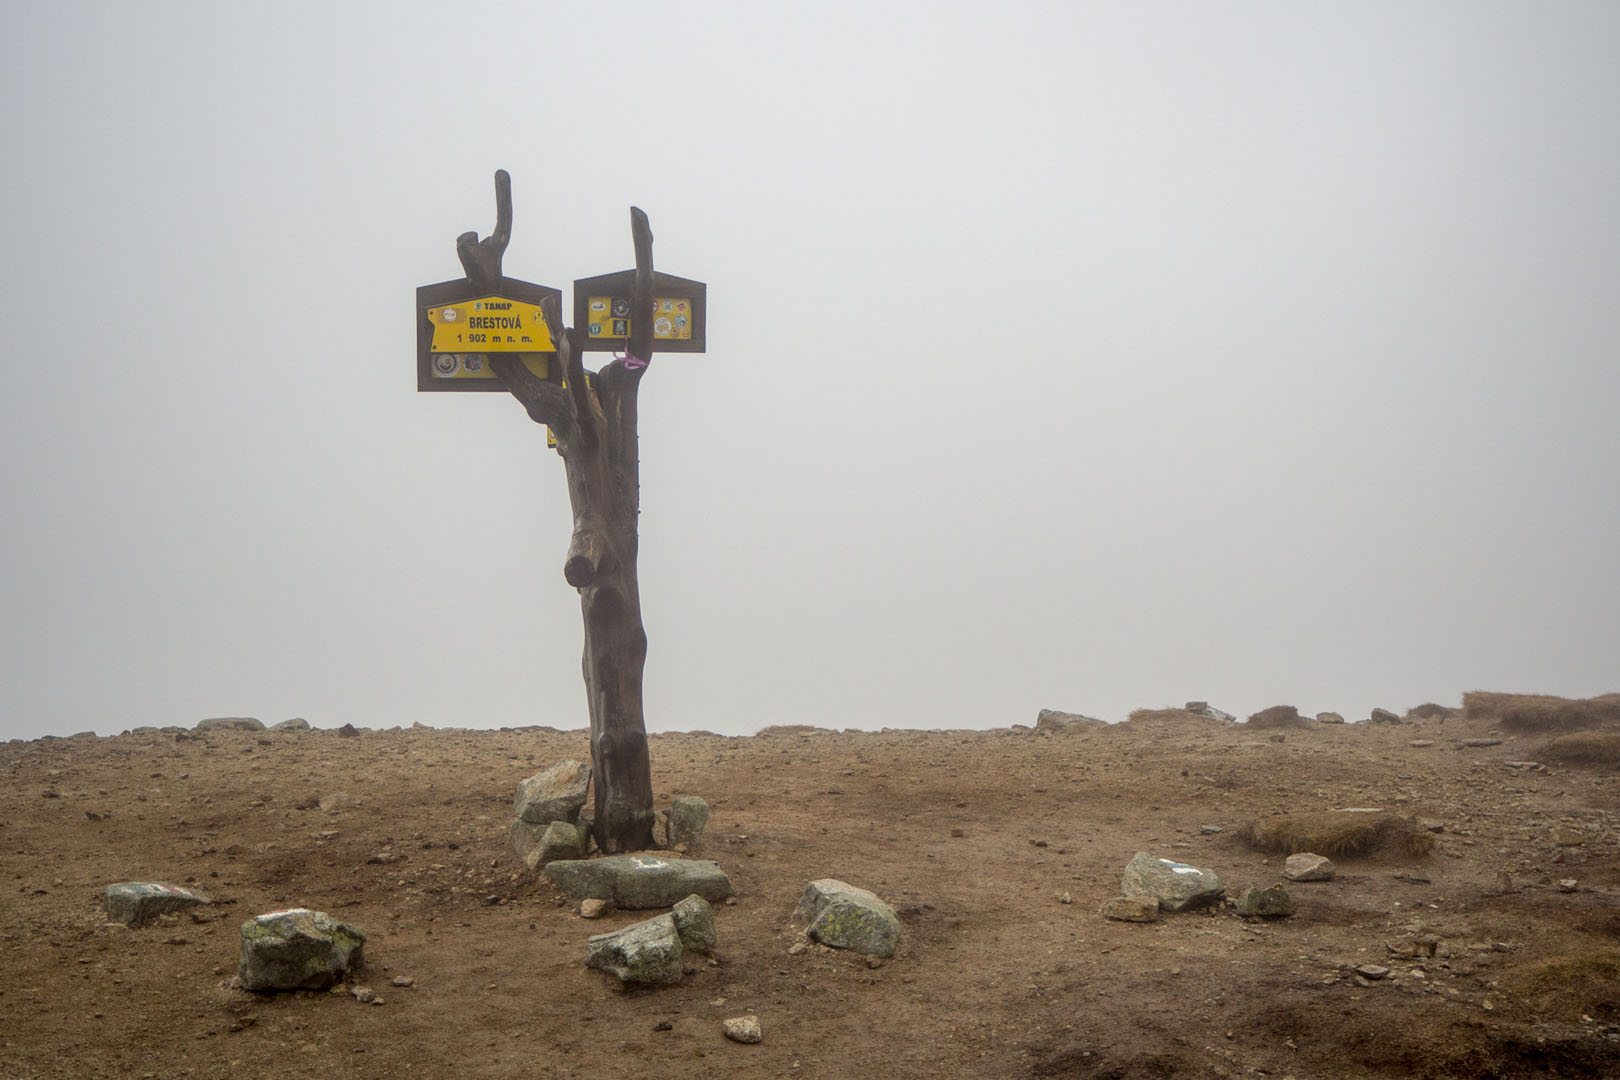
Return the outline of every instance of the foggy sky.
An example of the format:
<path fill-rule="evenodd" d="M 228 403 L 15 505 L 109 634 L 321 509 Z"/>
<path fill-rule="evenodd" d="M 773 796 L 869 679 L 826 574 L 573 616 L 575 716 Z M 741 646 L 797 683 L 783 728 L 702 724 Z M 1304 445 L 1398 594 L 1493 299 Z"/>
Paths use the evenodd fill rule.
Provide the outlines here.
<path fill-rule="evenodd" d="M 506 274 L 554 286 L 631 266 L 628 206 L 648 211 L 659 269 L 709 283 L 708 353 L 655 357 L 641 394 L 641 569 L 648 729 L 745 733 L 775 722 L 870 728 L 1011 725 L 1051 706 L 1110 719 L 1199 697 L 1240 716 L 1280 702 L 1357 718 L 1482 688 L 1584 695 L 1620 689 L 1620 424 L 1620 5 L 1366 1 L 1353 4 L 1233 3 L 9 4 L 1 50 L 6 390 L 0 397 L 0 738 L 246 715 L 330 725 L 584 726 L 579 601 L 560 573 L 571 527 L 561 462 L 510 396 L 416 393 L 414 287 L 460 276 L 453 238 L 493 226 L 492 171 L 511 171 L 516 215 Z"/>

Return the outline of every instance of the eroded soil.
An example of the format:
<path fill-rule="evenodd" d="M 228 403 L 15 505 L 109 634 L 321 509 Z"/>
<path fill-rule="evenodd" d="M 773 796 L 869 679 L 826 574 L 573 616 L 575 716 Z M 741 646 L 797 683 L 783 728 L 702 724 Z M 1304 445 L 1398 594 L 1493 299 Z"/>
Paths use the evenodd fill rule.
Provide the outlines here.
<path fill-rule="evenodd" d="M 1022 731 L 653 735 L 651 745 L 658 796 L 700 794 L 713 806 L 704 852 L 731 874 L 738 902 L 716 908 L 720 962 L 697 964 L 680 987 L 626 992 L 583 964 L 585 938 L 649 914 L 582 920 L 546 881 L 523 872 L 505 844 L 516 782 L 560 758 L 588 755 L 584 732 L 432 730 L 181 735 L 171 731 L 0 744 L 0 1074 L 9 1077 L 1030 1077 L 1620 1076 L 1620 780 L 1613 772 L 1530 766 L 1540 739 L 1503 735 L 1500 746 L 1461 747 L 1462 738 L 1487 735 L 1454 718 L 1397 725 L 1322 726 L 1272 735 L 1214 722 L 1134 723 L 1047 737 Z M 1282 857 L 1247 850 L 1233 833 L 1264 814 L 1350 806 L 1392 809 L 1442 825 L 1433 855 L 1342 858 L 1334 882 L 1290 885 L 1299 913 L 1287 920 L 1249 923 L 1223 909 L 1125 925 L 1098 916 L 1132 853 L 1141 849 L 1217 870 L 1231 891 L 1279 880 Z M 242 920 L 293 904 L 325 910 L 368 931 L 366 983 L 385 1004 L 316 992 L 258 996 L 230 988 Z M 818 947 L 790 954 L 799 932 L 790 915 L 807 880 L 832 876 L 875 891 L 900 911 L 907 931 L 898 957 L 880 965 Z M 225 902 L 196 919 L 133 930 L 105 924 L 100 889 L 123 879 L 189 883 Z M 757 1013 L 765 1042 L 744 1047 L 720 1036 L 722 1018 Z M 1424 935 L 1440 939 L 1434 958 L 1394 953 Z M 323 813 L 316 798 L 351 793 L 359 804 Z M 1386 980 L 1358 979 L 1362 964 L 1389 966 Z"/>

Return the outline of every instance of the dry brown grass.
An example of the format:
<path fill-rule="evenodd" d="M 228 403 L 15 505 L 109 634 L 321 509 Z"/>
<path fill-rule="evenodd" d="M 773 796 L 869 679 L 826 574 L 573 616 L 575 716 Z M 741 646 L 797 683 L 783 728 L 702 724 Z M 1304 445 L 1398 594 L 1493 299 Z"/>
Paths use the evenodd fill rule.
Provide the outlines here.
<path fill-rule="evenodd" d="M 1132 711 L 1127 718 L 1127 722 L 1134 723 L 1142 722 L 1153 723 L 1158 722 L 1195 723 L 1207 726 L 1218 722 L 1205 715 L 1181 708 L 1151 709 L 1142 708 Z"/>
<path fill-rule="evenodd" d="M 1537 752 L 1538 759 L 1578 765 L 1614 766 L 1620 764 L 1620 732 L 1608 731 L 1578 731 L 1553 738 Z"/>
<path fill-rule="evenodd" d="M 1244 827 L 1237 835 L 1243 842 L 1256 849 L 1279 854 L 1306 852 L 1328 856 L 1357 856 L 1380 850 L 1391 850 L 1410 855 L 1427 855 L 1434 847 L 1434 838 L 1411 818 L 1388 813 L 1347 813 L 1340 810 L 1277 815 L 1259 820 Z"/>
<path fill-rule="evenodd" d="M 1248 717 L 1247 725 L 1252 728 L 1266 729 L 1285 728 L 1302 728 L 1312 726 L 1313 722 L 1300 715 L 1295 707 L 1286 705 L 1278 705 L 1260 711 Z"/>
<path fill-rule="evenodd" d="M 1620 694 L 1607 694 L 1589 699 L 1571 699 L 1548 695 L 1531 695 L 1476 691 L 1463 694 L 1463 711 L 1465 720 L 1496 724 L 1509 731 L 1528 732 L 1574 731 L 1609 726 L 1620 726 Z"/>
<path fill-rule="evenodd" d="M 1579 1024 L 1585 1016 L 1602 1023 L 1620 1021 L 1620 948 L 1601 948 L 1556 956 L 1513 972 L 1508 985 L 1515 995 L 1541 1017 Z"/>
<path fill-rule="evenodd" d="M 760 736 L 779 736 L 835 733 L 831 729 L 805 724 L 792 724 L 790 725 L 770 725 L 759 730 L 756 734 Z"/>

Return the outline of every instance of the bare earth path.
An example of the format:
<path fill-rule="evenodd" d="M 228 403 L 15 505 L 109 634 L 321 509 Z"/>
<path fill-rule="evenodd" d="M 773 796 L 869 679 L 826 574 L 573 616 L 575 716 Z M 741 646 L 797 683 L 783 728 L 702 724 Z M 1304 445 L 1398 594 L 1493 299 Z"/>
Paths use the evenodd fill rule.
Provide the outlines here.
<path fill-rule="evenodd" d="M 511 857 L 504 840 L 516 782 L 560 758 L 588 756 L 583 732 L 439 730 L 182 734 L 171 731 L 0 744 L 0 1075 L 11 1077 L 777 1077 L 1584 1076 L 1620 1076 L 1620 785 L 1614 771 L 1530 766 L 1541 740 L 1503 735 L 1495 747 L 1462 747 L 1461 739 L 1486 735 L 1455 718 L 1398 725 L 1319 726 L 1283 738 L 1210 721 L 1141 722 L 1048 737 L 1024 731 L 653 735 L 657 795 L 700 794 L 713 806 L 704 852 L 732 875 L 738 903 L 716 908 L 720 955 L 674 988 L 626 993 L 582 964 L 585 938 L 646 916 L 628 912 L 586 922 Z M 1151 926 L 1108 922 L 1097 914 L 1135 850 L 1216 869 L 1231 891 L 1278 881 L 1282 858 L 1245 849 L 1233 833 L 1272 812 L 1379 806 L 1443 825 L 1432 856 L 1341 859 L 1335 882 L 1290 885 L 1299 913 L 1282 922 L 1248 923 L 1226 910 L 1176 915 Z M 368 931 L 366 974 L 384 1005 L 315 992 L 260 997 L 231 989 L 240 921 L 294 904 L 325 910 Z M 799 932 L 790 915 L 807 880 L 832 876 L 875 891 L 900 911 L 907 931 L 898 957 L 880 965 L 816 947 L 790 954 Z M 188 882 L 226 903 L 212 917 L 132 930 L 105 925 L 99 890 L 122 879 Z M 759 1015 L 766 1038 L 758 1047 L 727 1043 L 718 1022 L 747 1012 Z M 1426 934 L 1440 939 L 1436 957 L 1407 959 L 1389 951 Z M 325 813 L 314 801 L 339 792 L 359 803 Z M 1357 979 L 1355 966 L 1388 965 L 1387 980 Z"/>

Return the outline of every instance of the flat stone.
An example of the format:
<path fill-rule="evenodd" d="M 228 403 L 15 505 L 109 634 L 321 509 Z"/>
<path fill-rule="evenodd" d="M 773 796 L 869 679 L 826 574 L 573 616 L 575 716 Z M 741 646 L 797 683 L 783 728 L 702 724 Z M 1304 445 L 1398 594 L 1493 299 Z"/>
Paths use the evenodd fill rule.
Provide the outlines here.
<path fill-rule="evenodd" d="M 589 762 L 563 760 L 519 783 L 514 805 L 514 815 L 518 820 L 542 826 L 556 819 L 576 824 L 586 799 L 592 768 Z"/>
<path fill-rule="evenodd" d="M 265 726 L 259 719 L 248 717 L 215 717 L 201 720 L 195 726 L 195 730 L 204 731 L 238 730 L 260 732 L 265 730 Z"/>
<path fill-rule="evenodd" d="M 1331 881 L 1336 873 L 1336 867 L 1328 857 L 1306 852 L 1289 855 L 1284 863 L 1283 877 L 1289 881 L 1302 882 Z"/>
<path fill-rule="evenodd" d="M 730 1018 L 722 1021 L 722 1031 L 726 1038 L 742 1044 L 758 1044 L 762 1042 L 763 1036 L 760 1022 L 757 1016 L 750 1015 Z"/>
<path fill-rule="evenodd" d="M 1206 824 L 1200 826 L 1200 835 L 1216 835 L 1224 832 L 1224 827 L 1216 825 Z"/>
<path fill-rule="evenodd" d="M 277 731 L 298 731 L 309 730 L 311 726 L 306 719 L 299 717 L 280 721 L 270 726 L 270 730 Z"/>
<path fill-rule="evenodd" d="M 1156 898 L 1135 896 L 1118 896 L 1105 901 L 1100 910 L 1102 916 L 1110 920 L 1140 923 L 1149 923 L 1158 921 L 1161 917 L 1160 907 Z"/>
<path fill-rule="evenodd" d="M 213 903 L 208 897 L 188 889 L 157 882 L 126 882 L 109 885 L 105 888 L 103 898 L 108 919 L 134 928 L 154 921 L 161 915 L 182 911 Z"/>
<path fill-rule="evenodd" d="M 673 848 L 683 845 L 694 849 L 700 842 L 709 817 L 709 807 L 705 800 L 697 796 L 687 795 L 675 798 L 667 812 L 667 833 L 666 840 L 668 847 Z"/>
<path fill-rule="evenodd" d="M 1375 981 L 1385 979 L 1390 973 L 1390 968 L 1378 965 L 1364 964 L 1354 968 L 1357 974 L 1367 979 Z"/>
<path fill-rule="evenodd" d="M 612 933 L 592 936 L 587 941 L 587 966 L 607 972 L 627 984 L 652 985 L 668 985 L 680 982 L 683 972 L 683 946 L 673 916 L 666 914 L 622 928 Z"/>
<path fill-rule="evenodd" d="M 1337 724 L 1341 725 L 1345 723 L 1345 719 L 1341 714 L 1334 712 L 1319 712 L 1315 717 L 1318 723 L 1327 724 Z"/>
<path fill-rule="evenodd" d="M 1295 912 L 1291 898 L 1282 884 L 1278 883 L 1264 889 L 1253 886 L 1245 888 L 1240 894 L 1236 904 L 1236 913 L 1242 917 L 1278 918 L 1290 916 Z"/>
<path fill-rule="evenodd" d="M 1409 741 L 1408 745 L 1413 748 L 1428 748 L 1435 745 L 1433 740 L 1425 739 L 1414 739 Z"/>
<path fill-rule="evenodd" d="M 673 906 L 671 914 L 683 946 L 686 950 L 712 956 L 718 943 L 710 903 L 694 893 Z"/>
<path fill-rule="evenodd" d="M 1470 738 L 1461 741 L 1461 746 L 1468 748 L 1485 748 L 1500 745 L 1503 741 L 1498 738 Z"/>
<path fill-rule="evenodd" d="M 607 900 L 623 910 L 671 907 L 686 896 L 694 893 L 711 902 L 722 901 L 732 895 L 732 884 L 716 862 L 705 860 L 687 860 L 650 853 L 638 853 L 583 860 L 561 860 L 546 865 L 543 872 L 573 902 L 592 897 Z"/>
<path fill-rule="evenodd" d="M 1138 851 L 1127 865 L 1122 878 L 1122 893 L 1126 896 L 1150 896 L 1156 898 L 1161 909 L 1168 912 L 1177 912 L 1214 903 L 1224 895 L 1224 887 L 1215 872 Z"/>
<path fill-rule="evenodd" d="M 348 973 L 363 966 L 362 948 L 367 936 L 361 929 L 344 923 L 322 912 L 299 908 L 260 915 L 242 924 L 238 975 L 245 990 L 266 991 L 327 988 L 341 982 Z"/>
<path fill-rule="evenodd" d="M 1106 726 L 1104 721 L 1084 715 L 1048 709 L 1043 709 L 1039 711 L 1034 729 L 1038 733 L 1060 733 L 1099 728 Z"/>

